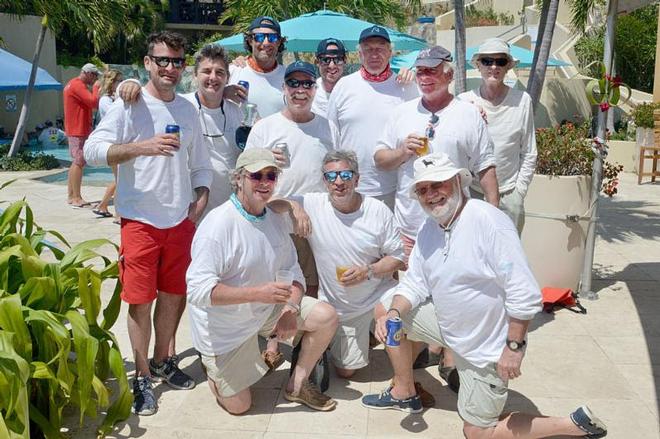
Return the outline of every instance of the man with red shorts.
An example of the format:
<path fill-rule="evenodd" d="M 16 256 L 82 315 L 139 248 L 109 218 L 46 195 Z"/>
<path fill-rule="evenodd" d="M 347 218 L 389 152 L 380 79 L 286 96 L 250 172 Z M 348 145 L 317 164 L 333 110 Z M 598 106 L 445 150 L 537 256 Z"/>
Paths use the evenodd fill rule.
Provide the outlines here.
<path fill-rule="evenodd" d="M 99 97 L 99 87 L 96 83 L 100 72 L 94 64 L 88 63 L 83 66 L 79 75 L 68 82 L 63 91 L 65 133 L 68 138 L 69 148 L 72 161 L 68 176 L 68 194 L 67 203 L 74 207 L 83 207 L 89 204 L 82 198 L 81 187 L 83 168 L 86 164 L 83 153 L 83 146 L 92 129 L 92 114 L 94 109 L 98 107 Z"/>
<path fill-rule="evenodd" d="M 151 415 L 157 411 L 157 403 L 152 388 L 152 381 L 165 381 L 170 387 L 181 390 L 193 389 L 195 382 L 178 368 L 175 350 L 175 334 L 185 306 L 186 294 L 185 274 L 191 259 L 190 250 L 196 222 L 206 207 L 212 176 L 211 166 L 196 108 L 189 101 L 174 93 L 185 66 L 184 50 L 185 40 L 181 35 L 166 31 L 150 35 L 148 55 L 144 59 L 144 65 L 149 74 L 149 81 L 142 90 L 140 99 L 134 104 L 115 102 L 85 145 L 85 159 L 92 165 L 118 165 L 116 199 L 116 210 L 122 218 L 120 260 L 120 273 L 123 286 L 122 299 L 129 304 L 128 330 L 135 360 L 136 376 L 133 386 L 134 399 L 133 412 L 140 415 Z M 151 331 L 151 305 L 156 300 L 154 317 L 155 345 L 153 359 L 148 362 L 148 350 Z M 166 133 L 166 126 L 178 125 L 179 133 Z"/>

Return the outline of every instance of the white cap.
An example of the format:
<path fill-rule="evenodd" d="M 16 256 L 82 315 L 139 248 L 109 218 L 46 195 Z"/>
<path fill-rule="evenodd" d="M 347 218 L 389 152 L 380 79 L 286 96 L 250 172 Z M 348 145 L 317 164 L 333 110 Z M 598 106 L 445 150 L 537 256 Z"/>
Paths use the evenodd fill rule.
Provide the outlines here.
<path fill-rule="evenodd" d="M 471 64 L 475 67 L 477 67 L 477 60 L 484 55 L 504 54 L 509 60 L 508 69 L 515 67 L 518 64 L 519 60 L 514 58 L 511 54 L 510 49 L 510 45 L 505 41 L 499 38 L 489 38 L 482 43 L 472 57 Z"/>
<path fill-rule="evenodd" d="M 82 72 L 87 73 L 91 73 L 100 74 L 99 70 L 98 69 L 94 64 L 90 63 L 86 63 L 81 69 Z"/>
<path fill-rule="evenodd" d="M 457 167 L 451 160 L 448 155 L 442 152 L 437 152 L 428 155 L 422 156 L 416 159 L 414 163 L 414 180 L 410 187 L 409 192 L 410 197 L 414 199 L 418 198 L 415 191 L 417 183 L 424 182 L 441 182 L 449 180 L 459 173 L 462 188 L 469 186 L 472 181 L 472 177 L 470 173 L 467 169 Z"/>

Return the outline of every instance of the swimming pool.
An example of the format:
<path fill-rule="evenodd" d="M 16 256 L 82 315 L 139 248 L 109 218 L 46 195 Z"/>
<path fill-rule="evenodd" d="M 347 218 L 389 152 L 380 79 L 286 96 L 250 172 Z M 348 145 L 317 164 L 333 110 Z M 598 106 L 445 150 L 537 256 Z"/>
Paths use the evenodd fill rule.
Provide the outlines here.
<path fill-rule="evenodd" d="M 83 171 L 83 185 L 92 186 L 105 186 L 114 180 L 114 176 L 110 167 L 94 167 L 86 166 Z M 50 148 L 44 149 L 38 142 L 32 143 L 27 149 L 32 152 L 41 152 L 45 154 L 53 155 L 67 166 L 71 164 L 71 158 L 69 152 L 68 147 L 58 148 Z M 61 172 L 38 178 L 36 180 L 48 183 L 67 185 L 68 169 Z"/>

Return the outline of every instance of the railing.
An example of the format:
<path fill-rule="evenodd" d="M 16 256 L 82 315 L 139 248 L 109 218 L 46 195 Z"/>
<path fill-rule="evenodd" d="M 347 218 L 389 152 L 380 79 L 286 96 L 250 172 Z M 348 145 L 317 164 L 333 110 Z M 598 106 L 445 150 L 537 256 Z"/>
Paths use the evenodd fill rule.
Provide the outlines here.
<path fill-rule="evenodd" d="M 193 24 L 218 25 L 218 21 L 224 9 L 222 0 L 209 0 L 205 1 L 193 0 L 170 0 L 170 10 L 167 17 L 167 22 L 181 24 Z"/>

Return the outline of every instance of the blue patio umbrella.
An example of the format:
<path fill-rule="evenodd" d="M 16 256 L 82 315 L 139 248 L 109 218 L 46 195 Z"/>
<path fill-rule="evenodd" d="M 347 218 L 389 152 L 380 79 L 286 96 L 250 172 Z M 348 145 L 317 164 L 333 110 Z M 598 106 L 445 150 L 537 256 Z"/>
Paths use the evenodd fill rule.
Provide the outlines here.
<path fill-rule="evenodd" d="M 0 91 L 20 90 L 27 88 L 31 70 L 32 64 L 0 48 L 0 66 L 3 66 L 0 70 Z M 35 90 L 59 90 L 63 86 L 51 76 L 48 72 L 41 68 L 38 68 L 34 86 Z"/>
<path fill-rule="evenodd" d="M 531 68 L 534 54 L 534 52 L 511 44 L 510 48 L 512 56 L 520 61 L 516 68 Z M 396 70 L 402 67 L 411 68 L 419 52 L 419 50 L 407 53 L 392 58 L 392 68 Z M 475 69 L 470 62 L 471 58 L 478 50 L 478 46 L 468 47 L 466 51 L 466 69 Z M 548 66 L 553 67 L 567 66 L 571 64 L 552 58 L 550 58 L 548 62 Z"/>
<path fill-rule="evenodd" d="M 282 33 L 287 39 L 286 47 L 288 51 L 297 52 L 315 52 L 319 41 L 330 37 L 340 39 L 344 44 L 347 50 L 351 51 L 356 50 L 360 33 L 364 29 L 373 25 L 373 23 L 353 18 L 347 15 L 328 10 L 321 10 L 280 22 Z M 391 41 L 397 50 L 417 50 L 425 48 L 429 44 L 424 40 L 386 27 L 389 33 Z M 228 50 L 244 51 L 243 42 L 243 33 L 216 41 Z"/>

